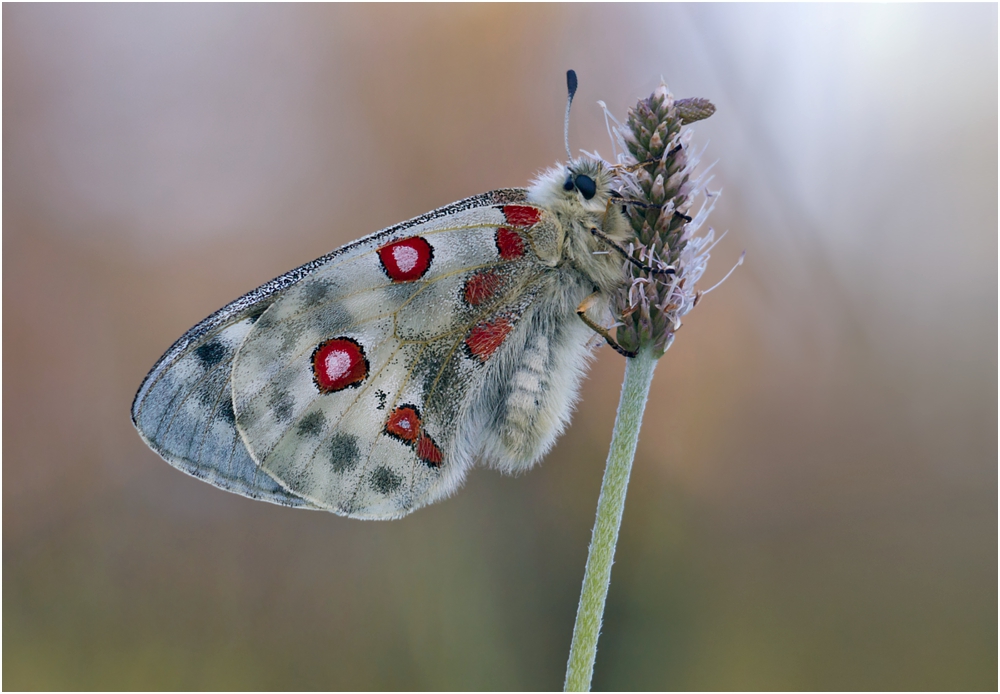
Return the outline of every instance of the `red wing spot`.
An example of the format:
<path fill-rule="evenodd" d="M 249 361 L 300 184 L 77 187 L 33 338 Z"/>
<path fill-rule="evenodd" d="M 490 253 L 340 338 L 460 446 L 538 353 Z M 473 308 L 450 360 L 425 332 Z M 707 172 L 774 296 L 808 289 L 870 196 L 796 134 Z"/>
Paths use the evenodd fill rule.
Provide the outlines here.
<path fill-rule="evenodd" d="M 489 270 L 477 272 L 466 281 L 464 289 L 464 296 L 466 303 L 472 306 L 478 306 L 486 301 L 494 295 L 501 285 L 502 281 L 500 276 L 496 273 Z"/>
<path fill-rule="evenodd" d="M 407 443 L 411 443 L 417 440 L 419 434 L 421 423 L 419 414 L 415 407 L 407 405 L 399 407 L 392 411 L 385 426 L 386 432 L 391 435 Z"/>
<path fill-rule="evenodd" d="M 435 468 L 440 467 L 443 461 L 443 457 L 442 453 L 430 436 L 423 434 L 418 441 L 416 447 L 416 451 L 418 458 L 430 467 Z"/>
<path fill-rule="evenodd" d="M 509 224 L 516 226 L 526 227 L 534 225 L 539 221 L 541 213 L 539 209 L 534 207 L 521 205 L 507 205 L 503 207 L 503 212 Z"/>
<path fill-rule="evenodd" d="M 489 322 L 482 322 L 474 327 L 464 341 L 470 355 L 476 357 L 480 362 L 485 363 L 503 342 L 514 327 L 506 317 L 498 317 Z"/>
<path fill-rule="evenodd" d="M 385 245 L 377 250 L 383 269 L 393 282 L 407 282 L 419 279 L 428 271 L 433 257 L 433 248 L 423 237 L 410 237 Z"/>
<path fill-rule="evenodd" d="M 500 257 L 505 260 L 513 260 L 524 255 L 524 242 L 521 236 L 514 231 L 505 227 L 498 227 L 496 234 L 496 244 Z"/>
<path fill-rule="evenodd" d="M 337 392 L 348 387 L 357 387 L 368 375 L 369 366 L 362 346 L 351 338 L 342 337 L 324 341 L 314 351 L 312 357 L 314 380 L 320 392 L 327 393 Z"/>

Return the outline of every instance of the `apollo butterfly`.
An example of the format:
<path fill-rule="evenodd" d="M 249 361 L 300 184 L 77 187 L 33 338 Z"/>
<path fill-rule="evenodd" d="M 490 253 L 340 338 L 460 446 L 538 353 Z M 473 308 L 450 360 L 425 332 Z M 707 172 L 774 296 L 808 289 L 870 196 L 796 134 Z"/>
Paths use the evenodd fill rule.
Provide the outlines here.
<path fill-rule="evenodd" d="M 566 425 L 589 360 L 596 325 L 611 323 L 611 295 L 627 281 L 621 253 L 632 232 L 612 189 L 612 167 L 595 158 L 582 157 L 543 172 L 527 189 L 502 189 L 467 198 L 363 238 L 278 277 L 222 308 L 183 335 L 152 368 L 135 397 L 131 417 L 144 440 L 173 466 L 224 489 L 261 500 L 369 519 L 395 519 L 454 492 L 476 460 L 509 474 L 529 468 L 544 456 Z M 570 75 L 570 103 L 576 78 Z"/>

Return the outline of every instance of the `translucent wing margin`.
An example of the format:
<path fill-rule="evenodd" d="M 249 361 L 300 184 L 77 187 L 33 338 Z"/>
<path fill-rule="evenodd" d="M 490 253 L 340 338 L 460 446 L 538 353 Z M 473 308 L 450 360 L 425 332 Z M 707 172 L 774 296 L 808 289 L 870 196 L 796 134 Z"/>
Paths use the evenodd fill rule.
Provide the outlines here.
<path fill-rule="evenodd" d="M 223 489 L 249 497 L 287 506 L 313 508 L 318 507 L 280 485 L 254 462 L 236 428 L 232 399 L 232 364 L 237 351 L 259 317 L 291 287 L 333 261 L 376 248 L 387 240 L 404 234 L 407 229 L 474 208 L 524 202 L 524 189 L 500 189 L 462 200 L 358 240 L 272 280 L 227 305 L 192 328 L 171 346 L 145 378 L 132 404 L 132 420 L 145 442 L 174 467 Z"/>

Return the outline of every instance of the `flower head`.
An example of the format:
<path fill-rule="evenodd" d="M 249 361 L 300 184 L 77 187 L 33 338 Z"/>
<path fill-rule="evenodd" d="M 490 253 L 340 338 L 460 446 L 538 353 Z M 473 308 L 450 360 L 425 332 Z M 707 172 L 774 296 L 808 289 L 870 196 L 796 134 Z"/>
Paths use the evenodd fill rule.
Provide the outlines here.
<path fill-rule="evenodd" d="M 651 273 L 626 262 L 623 267 L 632 281 L 617 293 L 615 311 L 622 317 L 616 336 L 620 346 L 634 352 L 644 345 L 651 345 L 655 358 L 661 356 L 671 344 L 684 316 L 697 304 L 701 294 L 695 287 L 705 270 L 715 234 L 711 227 L 704 235 L 695 235 L 714 206 L 718 193 L 707 191 L 708 169 L 695 178 L 694 173 L 700 154 L 691 149 L 692 131 L 683 126 L 711 116 L 716 109 L 708 100 L 699 98 L 676 100 L 663 83 L 651 95 L 629 110 L 624 126 L 605 110 L 614 139 L 622 151 L 617 157 L 616 185 L 625 202 L 625 210 L 636 236 L 632 250 L 645 265 L 655 268 L 673 267 L 673 274 Z M 700 207 L 693 213 L 694 205 L 700 198 Z"/>

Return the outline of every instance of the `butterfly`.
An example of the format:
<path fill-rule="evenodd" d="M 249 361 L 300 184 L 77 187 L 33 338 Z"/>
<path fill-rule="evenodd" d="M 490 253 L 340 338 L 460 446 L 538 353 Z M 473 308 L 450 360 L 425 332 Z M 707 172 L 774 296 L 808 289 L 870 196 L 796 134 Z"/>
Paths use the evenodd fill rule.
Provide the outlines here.
<path fill-rule="evenodd" d="M 544 172 L 527 188 L 502 189 L 467 198 L 365 237 L 283 275 L 242 296 L 196 325 L 171 346 L 147 375 L 132 405 L 132 420 L 146 443 L 176 468 L 226 490 L 265 501 L 365 519 L 396 519 L 454 492 L 477 461 L 509 474 L 527 470 L 544 456 L 568 422 L 598 334 L 615 345 L 604 324 L 611 322 L 612 295 L 628 281 L 624 261 L 638 264 L 624 247 L 634 235 L 613 184 L 614 168 L 597 158 L 571 159 Z M 570 71 L 567 116 L 577 81 Z"/>

